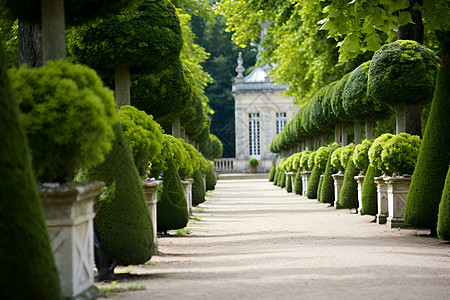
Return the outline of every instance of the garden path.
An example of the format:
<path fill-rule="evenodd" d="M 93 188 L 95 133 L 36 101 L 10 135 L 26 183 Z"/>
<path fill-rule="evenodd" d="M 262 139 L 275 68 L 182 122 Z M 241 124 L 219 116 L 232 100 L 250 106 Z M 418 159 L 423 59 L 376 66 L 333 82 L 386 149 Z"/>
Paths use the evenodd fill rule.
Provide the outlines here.
<path fill-rule="evenodd" d="M 346 210 L 338 210 L 305 197 L 290 194 L 262 179 L 220 180 L 214 192 L 207 197 L 207 201 L 195 209 L 194 216 L 202 220 L 191 220 L 188 227 L 190 235 L 163 237 L 159 239 L 160 254 L 152 258 L 153 265 L 133 266 L 130 274 L 117 276 L 117 286 L 144 285 L 146 290 L 124 292 L 111 297 L 118 299 L 347 299 L 450 299 L 450 245 L 436 238 L 422 236 L 425 232 L 412 229 L 390 229 L 385 225 L 371 223 L 373 217 L 355 215 Z M 130 271 L 124 267 L 116 271 Z"/>

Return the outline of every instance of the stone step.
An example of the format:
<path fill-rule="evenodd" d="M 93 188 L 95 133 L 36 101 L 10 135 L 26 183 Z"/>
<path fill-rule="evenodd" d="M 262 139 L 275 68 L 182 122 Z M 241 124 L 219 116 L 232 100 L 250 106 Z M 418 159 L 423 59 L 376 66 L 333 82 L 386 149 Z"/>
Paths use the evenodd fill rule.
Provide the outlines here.
<path fill-rule="evenodd" d="M 223 174 L 217 174 L 218 179 L 221 180 L 227 180 L 246 179 L 267 179 L 267 181 L 269 177 L 269 173 L 227 173 Z"/>

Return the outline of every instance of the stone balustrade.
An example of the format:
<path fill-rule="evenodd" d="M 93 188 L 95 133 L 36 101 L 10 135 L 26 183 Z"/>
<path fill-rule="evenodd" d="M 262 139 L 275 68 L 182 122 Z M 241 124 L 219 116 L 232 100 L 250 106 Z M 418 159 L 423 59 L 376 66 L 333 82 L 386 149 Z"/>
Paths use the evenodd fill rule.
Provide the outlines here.
<path fill-rule="evenodd" d="M 234 170 L 234 158 L 219 158 L 221 159 L 216 159 L 214 160 L 215 164 L 215 171 L 218 172 L 233 172 Z"/>

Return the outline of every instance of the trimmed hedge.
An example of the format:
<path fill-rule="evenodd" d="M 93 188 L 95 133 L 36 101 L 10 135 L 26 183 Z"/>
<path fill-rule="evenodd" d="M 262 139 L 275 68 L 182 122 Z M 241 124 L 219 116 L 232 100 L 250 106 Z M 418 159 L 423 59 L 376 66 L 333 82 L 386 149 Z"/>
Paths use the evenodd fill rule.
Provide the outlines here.
<path fill-rule="evenodd" d="M 354 164 L 352 159 L 348 159 L 344 176 L 344 181 L 340 192 L 339 199 L 339 205 L 344 208 L 358 208 L 359 204 L 358 202 L 357 189 L 357 183 L 354 178 L 359 172 Z"/>
<path fill-rule="evenodd" d="M 297 173 L 294 180 L 294 193 L 298 195 L 302 195 L 302 185 L 301 170 L 302 169 L 298 168 Z"/>
<path fill-rule="evenodd" d="M 196 206 L 201 203 L 205 202 L 205 189 L 202 174 L 200 170 L 200 169 L 195 172 L 194 171 L 193 178 L 194 180 L 192 184 L 192 206 Z"/>
<path fill-rule="evenodd" d="M 32 168 L 30 151 L 28 147 L 25 133 L 20 122 L 19 109 L 17 102 L 13 99 L 9 82 L 6 72 L 6 58 L 3 46 L 0 41 L 0 108 L 0 139 L 2 143 L 0 150 L 0 245 L 0 263 L 2 275 L 0 282 L 1 297 L 5 299 L 60 299 L 60 290 L 58 273 L 55 264 L 48 234 Z"/>
<path fill-rule="evenodd" d="M 445 71 L 441 68 L 438 73 L 435 93 L 423 139 L 419 152 L 417 163 L 413 174 L 411 184 L 406 203 L 404 217 L 408 225 L 429 228 L 434 232 L 438 219 L 438 212 L 444 186 L 445 178 L 450 161 L 450 123 L 449 121 L 450 109 L 449 101 L 450 97 L 450 73 Z"/>
<path fill-rule="evenodd" d="M 352 159 L 355 165 L 360 171 L 365 172 L 367 171 L 370 162 L 369 161 L 368 152 L 374 140 L 370 139 L 364 139 L 361 144 L 356 145 L 355 148 Z"/>
<path fill-rule="evenodd" d="M 320 179 L 321 171 L 318 165 L 319 164 L 315 164 L 312 171 L 311 175 L 308 181 L 307 190 L 307 198 L 312 199 L 317 199 L 317 192 Z"/>
<path fill-rule="evenodd" d="M 96 262 L 100 278 L 107 278 L 113 271 L 115 265 L 127 265 L 144 263 L 151 258 L 153 245 L 153 228 L 150 213 L 146 204 L 142 184 L 134 164 L 131 148 L 126 141 L 120 122 L 112 126 L 116 137 L 113 143 L 113 148 L 107 156 L 104 162 L 92 168 L 79 170 L 76 180 L 83 181 L 98 180 L 104 182 L 107 189 L 103 198 L 96 203 L 97 213 L 94 222 L 94 231 L 101 245 L 100 250 L 96 254 Z"/>
<path fill-rule="evenodd" d="M 274 176 L 273 185 L 278 186 L 278 182 L 279 176 L 278 166 L 275 166 L 275 171 Z"/>
<path fill-rule="evenodd" d="M 162 188 L 158 190 L 157 215 L 157 230 L 160 232 L 164 232 L 175 229 L 180 229 L 185 228 L 189 220 L 189 216 L 186 199 L 184 193 L 182 184 L 174 163 L 173 159 L 169 157 L 168 164 L 168 168 L 164 173 L 164 178 Z"/>
<path fill-rule="evenodd" d="M 330 147 L 330 151 L 325 169 L 320 194 L 320 201 L 323 203 L 328 203 L 332 205 L 334 205 L 334 181 L 331 175 L 337 172 L 338 170 L 333 166 L 331 161 L 332 159 L 333 153 L 338 150 L 336 149 L 341 149 L 337 143 L 333 143 Z"/>
<path fill-rule="evenodd" d="M 439 237 L 446 240 L 450 240 L 450 167 L 447 174 L 444 188 L 441 201 L 439 206 L 438 221 L 437 232 Z"/>
<path fill-rule="evenodd" d="M 365 175 L 364 181 L 362 187 L 362 194 L 361 198 L 362 206 L 361 214 L 376 215 L 377 213 L 377 186 L 373 178 L 381 176 L 381 171 L 370 164 Z"/>
<path fill-rule="evenodd" d="M 269 182 L 274 182 L 275 179 L 276 167 L 277 166 L 273 165 L 270 171 L 269 178 Z"/>
<path fill-rule="evenodd" d="M 291 176 L 285 175 L 286 179 L 286 190 L 289 194 L 290 193 L 293 191 L 292 182 L 292 181 L 290 177 Z"/>
<path fill-rule="evenodd" d="M 285 188 L 286 186 L 286 178 L 285 171 L 286 170 L 282 169 L 280 171 L 280 186 L 281 188 Z"/>
<path fill-rule="evenodd" d="M 214 167 L 212 164 L 211 166 L 208 170 L 206 174 L 206 189 L 207 191 L 211 191 L 215 189 L 216 182 L 216 178 L 214 172 Z"/>
<path fill-rule="evenodd" d="M 323 177 L 325 176 L 322 176 L 322 173 L 319 177 L 319 181 L 317 191 L 317 200 L 320 201 L 321 201 L 320 199 L 321 195 L 321 191 L 323 182 Z"/>

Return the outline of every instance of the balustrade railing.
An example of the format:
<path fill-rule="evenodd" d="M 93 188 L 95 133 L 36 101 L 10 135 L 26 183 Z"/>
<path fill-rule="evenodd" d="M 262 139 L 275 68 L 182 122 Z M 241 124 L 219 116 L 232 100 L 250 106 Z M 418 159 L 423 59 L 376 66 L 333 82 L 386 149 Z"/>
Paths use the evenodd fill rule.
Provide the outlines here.
<path fill-rule="evenodd" d="M 229 171 L 230 172 L 234 171 L 234 158 L 221 158 L 219 159 L 215 159 L 215 171 L 218 172 L 225 172 Z"/>

